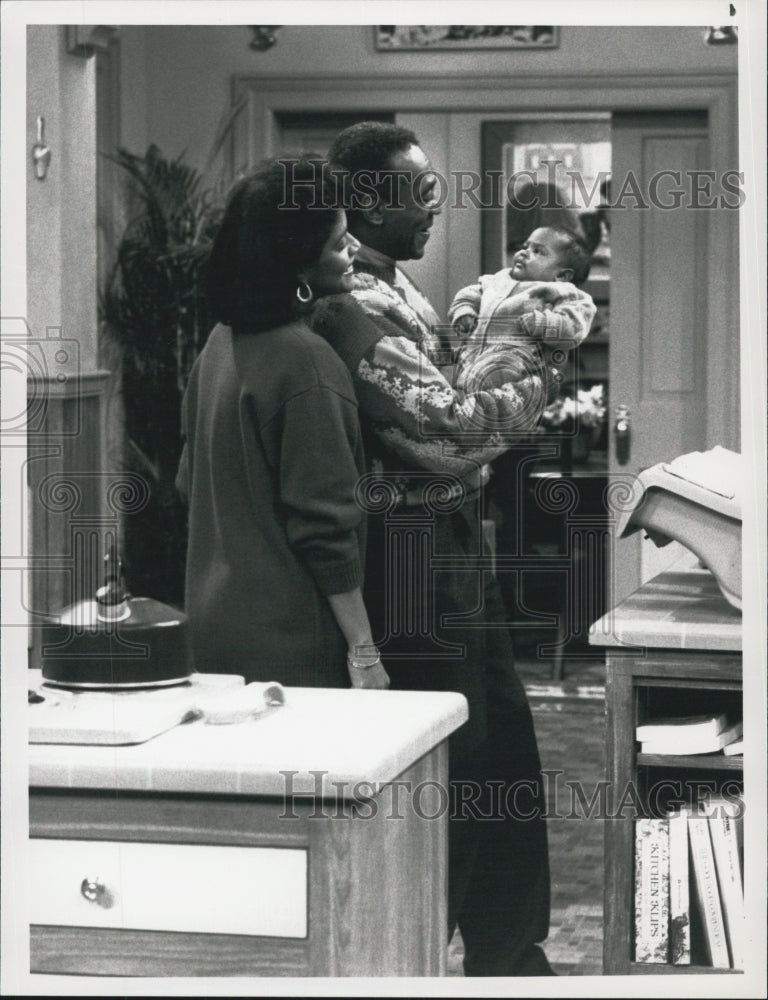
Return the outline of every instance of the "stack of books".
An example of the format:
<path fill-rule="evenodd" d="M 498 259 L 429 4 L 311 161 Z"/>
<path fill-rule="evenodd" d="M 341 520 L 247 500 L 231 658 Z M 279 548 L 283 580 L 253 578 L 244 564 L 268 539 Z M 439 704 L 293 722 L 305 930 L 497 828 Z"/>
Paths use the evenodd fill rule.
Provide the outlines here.
<path fill-rule="evenodd" d="M 743 896 L 741 822 L 744 805 L 740 797 L 713 797 L 704 802 L 673 808 L 665 818 L 637 819 L 635 826 L 635 962 L 689 966 L 693 962 L 725 969 L 743 969 L 743 951 L 745 936 Z"/>
<path fill-rule="evenodd" d="M 743 722 L 730 722 L 726 713 L 705 715 L 698 715 L 651 720 L 636 727 L 636 738 L 641 744 L 641 753 L 656 755 L 693 755 L 720 752 L 730 755 L 743 752 Z"/>

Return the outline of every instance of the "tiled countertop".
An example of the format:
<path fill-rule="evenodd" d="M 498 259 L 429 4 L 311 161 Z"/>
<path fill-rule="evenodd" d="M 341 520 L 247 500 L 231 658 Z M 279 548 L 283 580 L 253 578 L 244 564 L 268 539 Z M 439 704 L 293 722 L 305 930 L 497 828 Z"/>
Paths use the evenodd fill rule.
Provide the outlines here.
<path fill-rule="evenodd" d="M 704 569 L 675 567 L 643 585 L 633 594 L 590 627 L 589 643 L 600 646 L 641 646 L 661 648 L 720 651 L 739 651 L 742 647 L 742 615 L 723 598 L 713 574 Z"/>
<path fill-rule="evenodd" d="M 319 794 L 341 798 L 369 797 L 372 788 L 391 781 L 468 719 L 465 697 L 455 693 L 285 688 L 286 703 L 255 720 L 232 725 L 211 725 L 200 719 L 185 723 L 143 743 L 130 746 L 99 746 L 44 744 L 29 744 L 30 785 L 40 787 L 159 792 L 213 793 L 249 795 Z"/>

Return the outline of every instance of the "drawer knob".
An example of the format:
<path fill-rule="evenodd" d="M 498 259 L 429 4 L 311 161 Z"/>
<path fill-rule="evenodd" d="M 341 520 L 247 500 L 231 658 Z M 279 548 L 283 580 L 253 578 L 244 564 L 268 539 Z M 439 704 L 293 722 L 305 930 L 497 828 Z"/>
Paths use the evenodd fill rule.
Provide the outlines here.
<path fill-rule="evenodd" d="M 109 895 L 105 886 L 98 878 L 85 878 L 81 883 L 80 890 L 83 897 L 89 901 L 93 902 L 103 906 L 108 905 Z"/>

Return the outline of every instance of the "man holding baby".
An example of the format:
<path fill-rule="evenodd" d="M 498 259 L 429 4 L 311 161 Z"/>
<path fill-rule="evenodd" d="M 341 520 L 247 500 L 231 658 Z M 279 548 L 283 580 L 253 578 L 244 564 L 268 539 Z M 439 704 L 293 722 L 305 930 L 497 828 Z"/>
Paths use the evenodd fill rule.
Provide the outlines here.
<path fill-rule="evenodd" d="M 347 205 L 348 228 L 359 244 L 352 291 L 319 303 L 313 327 L 331 343 L 352 373 L 366 445 L 368 476 L 359 498 L 369 512 L 365 596 L 374 635 L 393 689 L 459 691 L 468 698 L 469 720 L 450 740 L 449 936 L 458 925 L 465 947 L 464 969 L 467 976 L 534 976 L 554 974 L 539 943 L 548 935 L 550 891 L 544 791 L 532 717 L 523 686 L 515 670 L 513 648 L 499 591 L 484 554 L 481 525 L 484 466 L 536 426 L 553 384 L 541 351 L 517 352 L 507 337 L 507 351 L 497 350 L 491 378 L 484 376 L 478 343 L 447 358 L 435 310 L 397 265 L 423 256 L 439 213 L 437 179 L 413 132 L 395 125 L 365 121 L 344 130 L 333 143 L 328 159 L 349 180 L 365 174 L 367 195 Z M 459 314 L 481 313 L 481 287 L 465 292 Z M 525 286 L 533 307 L 552 312 L 553 296 Z M 408 540 L 416 537 L 429 540 L 426 551 Z M 462 336 L 476 325 L 462 319 Z M 530 339 L 529 328 L 522 322 L 519 334 Z M 569 331 L 570 340 L 577 343 L 582 334 Z"/>

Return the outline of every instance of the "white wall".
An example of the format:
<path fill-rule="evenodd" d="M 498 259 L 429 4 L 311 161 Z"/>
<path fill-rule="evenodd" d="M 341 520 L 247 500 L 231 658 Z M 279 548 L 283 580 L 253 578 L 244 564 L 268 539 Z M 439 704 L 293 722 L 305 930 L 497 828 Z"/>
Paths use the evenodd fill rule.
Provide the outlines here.
<path fill-rule="evenodd" d="M 29 26 L 27 40 L 27 149 L 35 143 L 37 116 L 45 119 L 45 141 L 52 151 L 48 173 L 44 181 L 35 178 L 30 159 L 27 180 L 27 316 L 34 337 L 45 337 L 47 327 L 60 327 L 64 338 L 79 340 L 79 363 L 84 371 L 97 368 L 96 185 L 95 62 L 66 53 L 63 26 Z M 63 367 L 74 371 L 78 359 L 72 353 Z"/>
<path fill-rule="evenodd" d="M 123 61 L 125 138 L 137 141 L 137 150 L 146 140 L 156 142 L 167 156 L 187 149 L 190 162 L 201 165 L 228 100 L 232 74 L 307 76 L 322 74 L 424 75 L 426 89 L 430 75 L 506 75 L 523 79 L 528 75 L 612 74 L 625 75 L 635 72 L 683 73 L 735 70 L 738 46 L 705 46 L 699 27 L 606 27 L 562 26 L 558 49 L 523 50 L 375 52 L 372 27 L 356 25 L 324 26 L 286 25 L 277 32 L 277 45 L 262 53 L 249 49 L 251 33 L 247 26 L 179 26 L 123 27 Z"/>
<path fill-rule="evenodd" d="M 189 164 L 203 166 L 218 126 L 230 104 L 232 77 L 238 75 L 291 78 L 356 75 L 383 82 L 408 75 L 423 80 L 424 106 L 416 112 L 398 106 L 398 95 L 393 89 L 391 106 L 400 122 L 414 128 L 437 169 L 480 170 L 480 121 L 505 116 L 500 111 L 470 112 L 451 107 L 443 94 L 430 90 L 430 77 L 472 78 L 504 75 L 506 87 L 519 78 L 521 101 L 531 111 L 526 95 L 532 79 L 557 81 L 561 77 L 581 76 L 585 81 L 583 110 L 590 110 L 587 78 L 608 74 L 621 78 L 634 74 L 736 73 L 738 46 L 705 46 L 702 29 L 690 27 L 561 27 L 558 49 L 530 50 L 375 52 L 372 26 L 283 26 L 277 33 L 277 44 L 265 53 L 250 50 L 251 31 L 245 26 L 200 26 L 178 25 L 121 28 L 122 112 L 123 144 L 135 152 L 143 152 L 152 141 L 169 157 L 185 152 Z M 480 264 L 481 213 L 446 210 L 436 226 L 426 258 L 409 266 L 409 272 L 444 315 L 450 300 L 450 292 L 476 278 Z M 510 113 L 515 112 L 514 99 L 509 104 Z"/>

